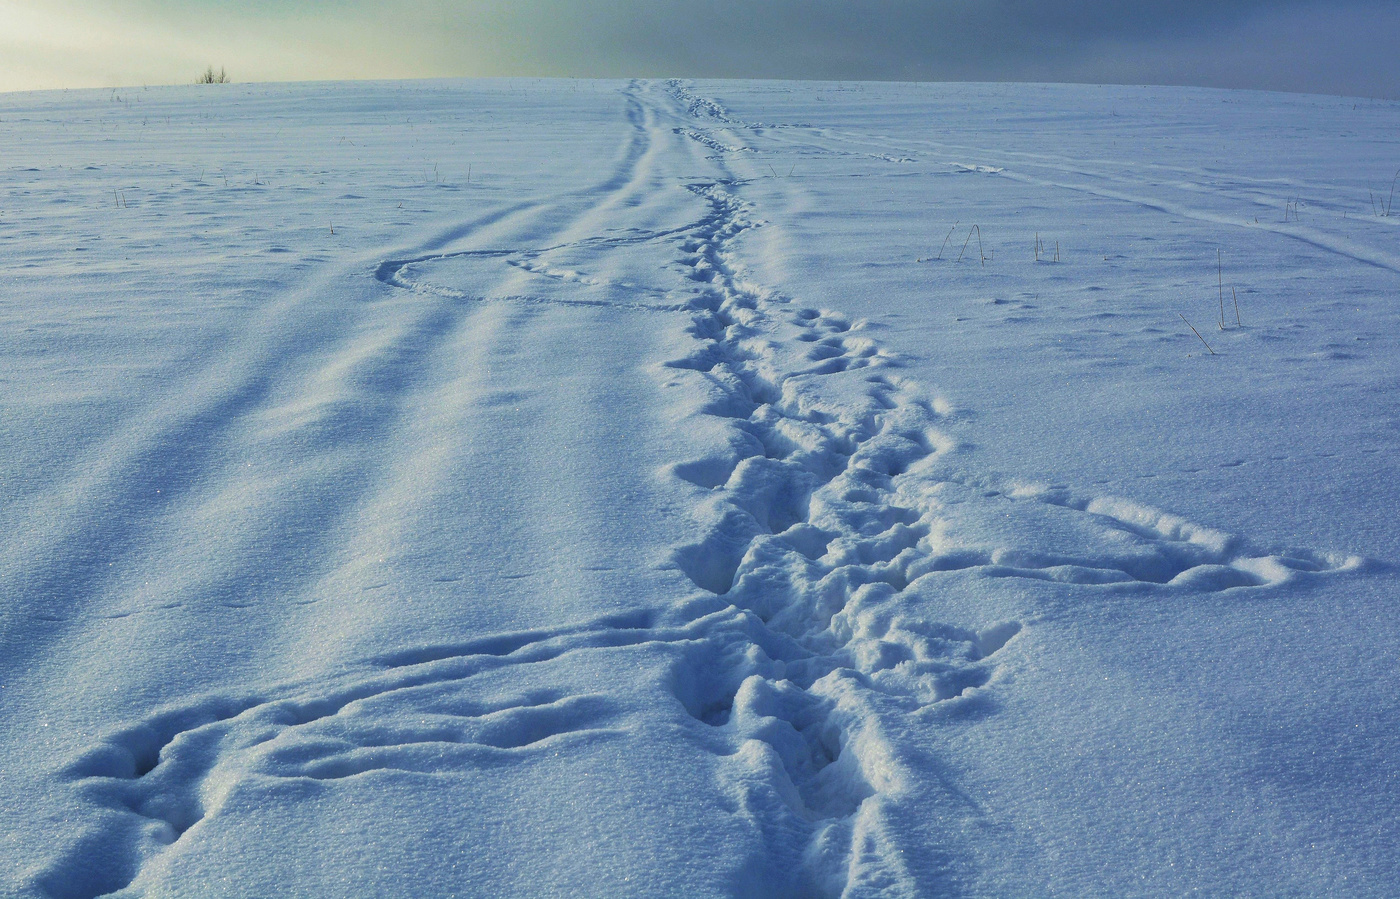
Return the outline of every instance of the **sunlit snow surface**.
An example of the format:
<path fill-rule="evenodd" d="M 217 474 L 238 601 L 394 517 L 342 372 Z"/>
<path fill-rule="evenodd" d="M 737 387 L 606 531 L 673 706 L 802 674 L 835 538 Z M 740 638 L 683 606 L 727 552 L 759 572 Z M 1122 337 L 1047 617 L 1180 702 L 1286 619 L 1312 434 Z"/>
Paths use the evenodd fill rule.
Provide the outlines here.
<path fill-rule="evenodd" d="M 178 88 L 0 95 L 0 895 L 21 897 L 514 896 L 1388 896 L 1400 880 L 1399 524 L 1400 396 L 1400 105 L 1347 99 L 1171 89 L 968 85 L 492 81 Z"/>

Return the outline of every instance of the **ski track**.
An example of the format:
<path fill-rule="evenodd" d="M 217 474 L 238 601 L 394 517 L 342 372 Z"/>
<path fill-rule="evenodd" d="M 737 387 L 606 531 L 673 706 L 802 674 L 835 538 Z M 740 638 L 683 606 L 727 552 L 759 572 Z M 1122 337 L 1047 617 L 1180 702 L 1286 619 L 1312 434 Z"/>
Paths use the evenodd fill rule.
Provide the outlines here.
<path fill-rule="evenodd" d="M 660 379 L 685 388 L 695 419 L 724 422 L 729 446 L 675 462 L 670 473 L 691 486 L 701 530 L 695 542 L 674 548 L 672 562 L 700 591 L 666 607 L 550 630 L 491 635 L 456 645 L 406 647 L 326 678 L 244 695 L 207 696 L 112 731 L 59 773 L 93 808 L 94 827 L 35 882 L 43 894 L 61 899 L 137 893 L 142 870 L 188 839 L 249 778 L 329 781 L 384 770 L 426 773 L 520 763 L 536 754 L 624 735 L 627 715 L 608 695 L 533 687 L 488 703 L 469 689 L 474 678 L 546 664 L 565 655 L 644 649 L 670 659 L 666 689 L 716 755 L 740 808 L 761 824 L 765 851 L 789 879 L 773 896 L 921 895 L 919 872 L 908 870 L 884 821 L 918 777 L 885 735 L 890 718 L 995 689 L 1000 663 L 1025 623 L 1008 619 L 975 631 L 931 619 L 927 601 L 943 578 L 1020 578 L 1058 582 L 1082 590 L 1172 590 L 1187 593 L 1261 587 L 1363 564 L 1357 557 L 1301 551 L 1265 553 L 1236 538 L 1118 498 L 1081 496 L 1065 488 L 1010 484 L 966 470 L 945 427 L 950 405 L 899 374 L 900 362 L 857 322 L 748 281 L 742 262 L 742 235 L 764 225 L 723 159 L 750 149 L 722 130 L 749 128 L 720 104 L 675 81 L 651 88 L 635 83 L 627 89 L 631 141 L 616 173 L 587 192 L 513 206 L 372 268 L 385 289 L 424 295 L 424 321 L 404 341 L 433 341 L 451 330 L 463 301 L 576 303 L 688 318 L 692 351 L 661 366 Z M 690 226 L 568 238 L 569 228 L 597 225 L 599 209 L 620 217 L 651 183 L 641 169 L 663 151 L 665 136 L 718 150 L 716 177 L 684 182 L 700 215 Z M 564 285 L 619 287 L 643 299 L 629 304 L 528 294 L 472 295 L 433 283 L 421 269 L 446 260 L 465 260 Z M 591 251 L 672 243 L 684 285 L 669 288 L 613 282 L 547 260 L 557 250 Z M 535 248 L 460 248 L 483 227 L 573 205 L 581 207 Z M 235 418 L 261 398 L 265 386 L 256 378 L 193 417 Z M 421 350 L 389 351 L 387 364 L 407 365 Z"/>
<path fill-rule="evenodd" d="M 944 163 L 959 172 L 995 175 L 1024 184 L 1098 197 L 1205 224 L 1271 233 L 1348 259 L 1400 274 L 1400 255 L 1296 222 L 1281 222 L 1199 209 L 1190 204 L 1141 193 L 1144 181 L 1085 167 L 1088 161 L 1107 167 L 1121 167 L 1125 164 L 1106 160 L 1070 160 L 1060 156 L 948 144 L 940 141 L 927 141 L 923 151 L 905 146 L 892 137 L 793 124 L 788 129 L 820 140 L 788 144 L 810 154 L 856 156 L 895 162 L 916 162 L 931 152 L 943 157 L 1012 159 L 1020 162 L 1020 172 L 1005 162 L 997 166 L 953 161 Z M 1310 197 L 1322 192 L 1314 185 L 1285 180 L 1253 181 L 1239 178 L 1221 184 L 1219 172 L 1153 163 L 1148 168 L 1182 180 L 1170 185 L 1185 193 L 1208 193 L 1214 197 L 1227 197 L 1245 208 L 1262 207 L 1275 213 L 1293 198 Z M 878 142 L 894 152 L 831 151 L 831 141 L 867 145 Z M 774 126 L 745 125 L 727 117 L 723 120 L 728 127 L 768 130 Z M 1374 218 L 1369 224 L 1391 227 L 1389 218 Z M 1287 187 L 1286 196 L 1270 188 Z M 1049 176 L 1033 174 L 1036 170 L 1050 172 Z M 1325 203 L 1312 204 L 1326 209 Z"/>

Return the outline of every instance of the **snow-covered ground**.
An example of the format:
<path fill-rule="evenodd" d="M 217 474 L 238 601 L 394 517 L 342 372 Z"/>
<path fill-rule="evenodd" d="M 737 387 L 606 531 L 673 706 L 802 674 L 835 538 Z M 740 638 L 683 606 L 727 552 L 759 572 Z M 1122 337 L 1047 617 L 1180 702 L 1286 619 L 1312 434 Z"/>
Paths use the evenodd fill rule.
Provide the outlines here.
<path fill-rule="evenodd" d="M 689 82 L 484 81 L 181 88 L 0 95 L 0 895 L 68 899 L 116 896 L 1392 896 L 1400 879 L 1400 478 L 1400 205 L 1389 194 L 1400 159 L 1400 104 L 1307 96 L 1117 87 Z"/>

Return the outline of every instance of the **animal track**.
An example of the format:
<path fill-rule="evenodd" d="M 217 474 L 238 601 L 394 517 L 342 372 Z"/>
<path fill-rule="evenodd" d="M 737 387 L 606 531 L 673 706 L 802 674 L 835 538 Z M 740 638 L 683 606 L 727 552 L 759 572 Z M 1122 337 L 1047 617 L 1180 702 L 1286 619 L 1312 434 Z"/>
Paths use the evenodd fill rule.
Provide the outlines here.
<path fill-rule="evenodd" d="M 695 129 L 689 129 L 675 128 L 675 133 L 680 134 L 696 142 L 722 153 L 756 152 L 751 147 L 743 146 L 735 146 L 724 143 L 707 132 L 702 132 Z"/>
<path fill-rule="evenodd" d="M 684 262 L 703 272 L 704 291 L 694 301 L 691 332 L 704 349 L 667 365 L 701 374 L 724 398 L 709 402 L 699 413 L 729 420 L 734 433 L 727 454 L 676 465 L 675 474 L 710 492 L 704 502 L 712 523 L 703 541 L 677 549 L 674 561 L 697 585 L 756 615 L 765 631 L 792 641 L 808 655 L 773 672 L 747 662 L 686 704 L 695 717 L 730 736 L 732 756 L 769 772 L 766 786 L 790 811 L 809 849 L 821 843 L 825 860 L 849 854 L 854 819 L 865 801 L 878 793 L 864 770 L 849 707 L 863 689 L 850 685 L 853 673 L 923 703 L 956 699 L 993 681 L 995 663 L 989 660 L 1020 628 L 1013 624 L 994 646 L 971 634 L 945 629 L 934 638 L 879 609 L 904 588 L 930 527 L 919 510 L 902 503 L 894 481 L 915 465 L 939 457 L 952 443 L 937 431 L 937 414 L 901 382 L 879 373 L 856 375 L 860 404 L 828 404 L 816 380 L 868 368 L 898 368 L 899 361 L 861 333 L 863 325 L 831 312 L 797 306 L 747 283 L 731 264 L 733 241 L 756 224 L 725 183 L 692 184 L 712 212 L 681 245 Z M 809 866 L 795 876 L 819 895 L 839 894 L 845 877 Z"/>
<path fill-rule="evenodd" d="M 559 631 L 504 634 L 458 646 L 424 647 L 387 656 L 336 681 L 293 684 L 253 697 L 208 697 L 107 735 L 97 746 L 65 767 L 60 776 L 85 794 L 94 806 L 118 811 L 117 820 L 100 837 L 105 848 L 94 854 L 89 836 L 37 879 L 40 890 L 63 899 L 86 899 L 118 892 L 133 884 L 145 864 L 176 845 L 205 818 L 217 814 L 232 789 L 251 778 L 334 780 L 388 771 L 428 774 L 523 760 L 531 753 L 553 753 L 573 741 L 607 740 L 618 734 L 619 707 L 609 696 L 543 687 L 483 700 L 478 680 L 504 674 L 515 681 L 531 666 L 544 666 L 568 653 L 609 652 L 645 644 L 675 644 L 678 652 L 716 627 L 736 625 L 732 614 L 697 618 L 685 627 L 651 627 L 647 617 L 614 617 Z M 92 856 L 112 860 L 98 868 L 87 860 Z"/>
<path fill-rule="evenodd" d="M 901 363 L 839 314 L 803 307 L 748 282 L 735 262 L 740 235 L 761 225 L 735 193 L 737 181 L 692 184 L 712 212 L 681 245 L 692 279 L 707 286 L 695 303 L 691 333 L 704 342 L 703 365 L 670 363 L 706 373 L 713 398 L 699 412 L 728 420 L 735 434 L 727 456 L 689 461 L 674 472 L 709 492 L 703 501 L 710 528 L 702 541 L 676 550 L 675 563 L 697 586 L 754 613 L 769 631 L 788 637 L 813 654 L 801 677 L 785 669 L 776 683 L 749 678 L 740 689 L 705 697 L 692 712 L 701 720 L 765 744 L 781 759 L 790 791 L 779 789 L 797 818 L 826 817 L 828 828 L 808 830 L 809 849 L 853 830 L 852 821 L 877 779 L 863 775 L 854 732 L 835 711 L 839 672 L 852 671 L 888 692 L 928 704 L 957 699 L 994 682 L 996 656 L 1022 630 L 1019 622 L 1004 622 L 976 635 L 901 613 L 901 597 L 940 577 L 973 575 L 1055 581 L 1081 589 L 1156 589 L 1223 590 L 1271 585 L 1304 574 L 1357 567 L 1356 557 L 1307 553 L 1258 553 L 1243 542 L 1121 500 L 1073 498 L 1067 491 L 1006 486 L 962 472 L 949 458 L 956 444 L 940 430 L 949 405 L 921 398 L 919 386 L 885 374 L 851 376 L 860 368 L 897 369 Z M 836 896 L 845 888 L 845 876 L 805 872 L 815 891 Z M 672 86 L 692 115 L 741 124 Z M 846 759 L 847 776 L 834 781 L 821 775 L 836 759 Z M 794 432 L 808 438 L 797 453 L 788 442 Z M 837 855 L 850 858 L 856 849 L 847 842 Z"/>

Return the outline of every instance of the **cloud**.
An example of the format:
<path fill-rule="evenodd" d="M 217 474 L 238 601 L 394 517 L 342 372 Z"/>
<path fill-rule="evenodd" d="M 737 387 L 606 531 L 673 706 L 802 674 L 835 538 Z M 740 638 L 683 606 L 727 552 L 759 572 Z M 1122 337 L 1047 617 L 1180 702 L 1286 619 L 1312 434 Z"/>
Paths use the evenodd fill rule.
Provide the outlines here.
<path fill-rule="evenodd" d="M 477 75 L 659 76 L 1143 82 L 1272 88 L 1393 96 L 1400 92 L 1400 61 L 1392 49 L 1400 35 L 1400 5 L 1390 0 L 1156 0 L 1056 0 L 616 0 L 606 3 L 571 0 L 328 0 L 67 0 L 66 8 L 38 0 L 0 0 L 0 35 L 7 6 L 89 19 L 88 30 L 119 37 L 127 48 L 87 49 L 89 59 L 109 58 L 109 70 L 137 72 L 132 47 L 139 46 L 144 81 L 160 67 L 174 81 L 191 80 L 205 64 L 226 65 L 240 80 Z"/>
<path fill-rule="evenodd" d="M 550 61 L 560 73 L 675 74 L 748 77 L 1135 81 L 1392 93 L 1400 88 L 1400 63 L 1385 42 L 1400 35 L 1400 4 L 1362 0 L 1331 2 L 1240 0 L 1235 2 L 1096 0 L 1074 3 L 1033 0 L 767 0 L 697 0 L 673 3 L 624 0 L 577 15 L 577 6 L 556 11 L 552 3 L 530 0 L 512 5 L 509 29 L 523 35 L 527 58 Z"/>
<path fill-rule="evenodd" d="M 532 0 L 455 3 L 438 1 L 373 7 L 419 30 L 425 39 L 407 41 L 435 73 L 454 71 L 593 76 L 669 75 L 840 79 L 847 78 L 1144 82 L 1308 90 L 1393 96 L 1400 90 L 1400 61 L 1393 49 L 1400 34 L 1400 5 L 1390 0 L 1155 0 L 1083 0 L 617 0 L 607 4 Z"/>

